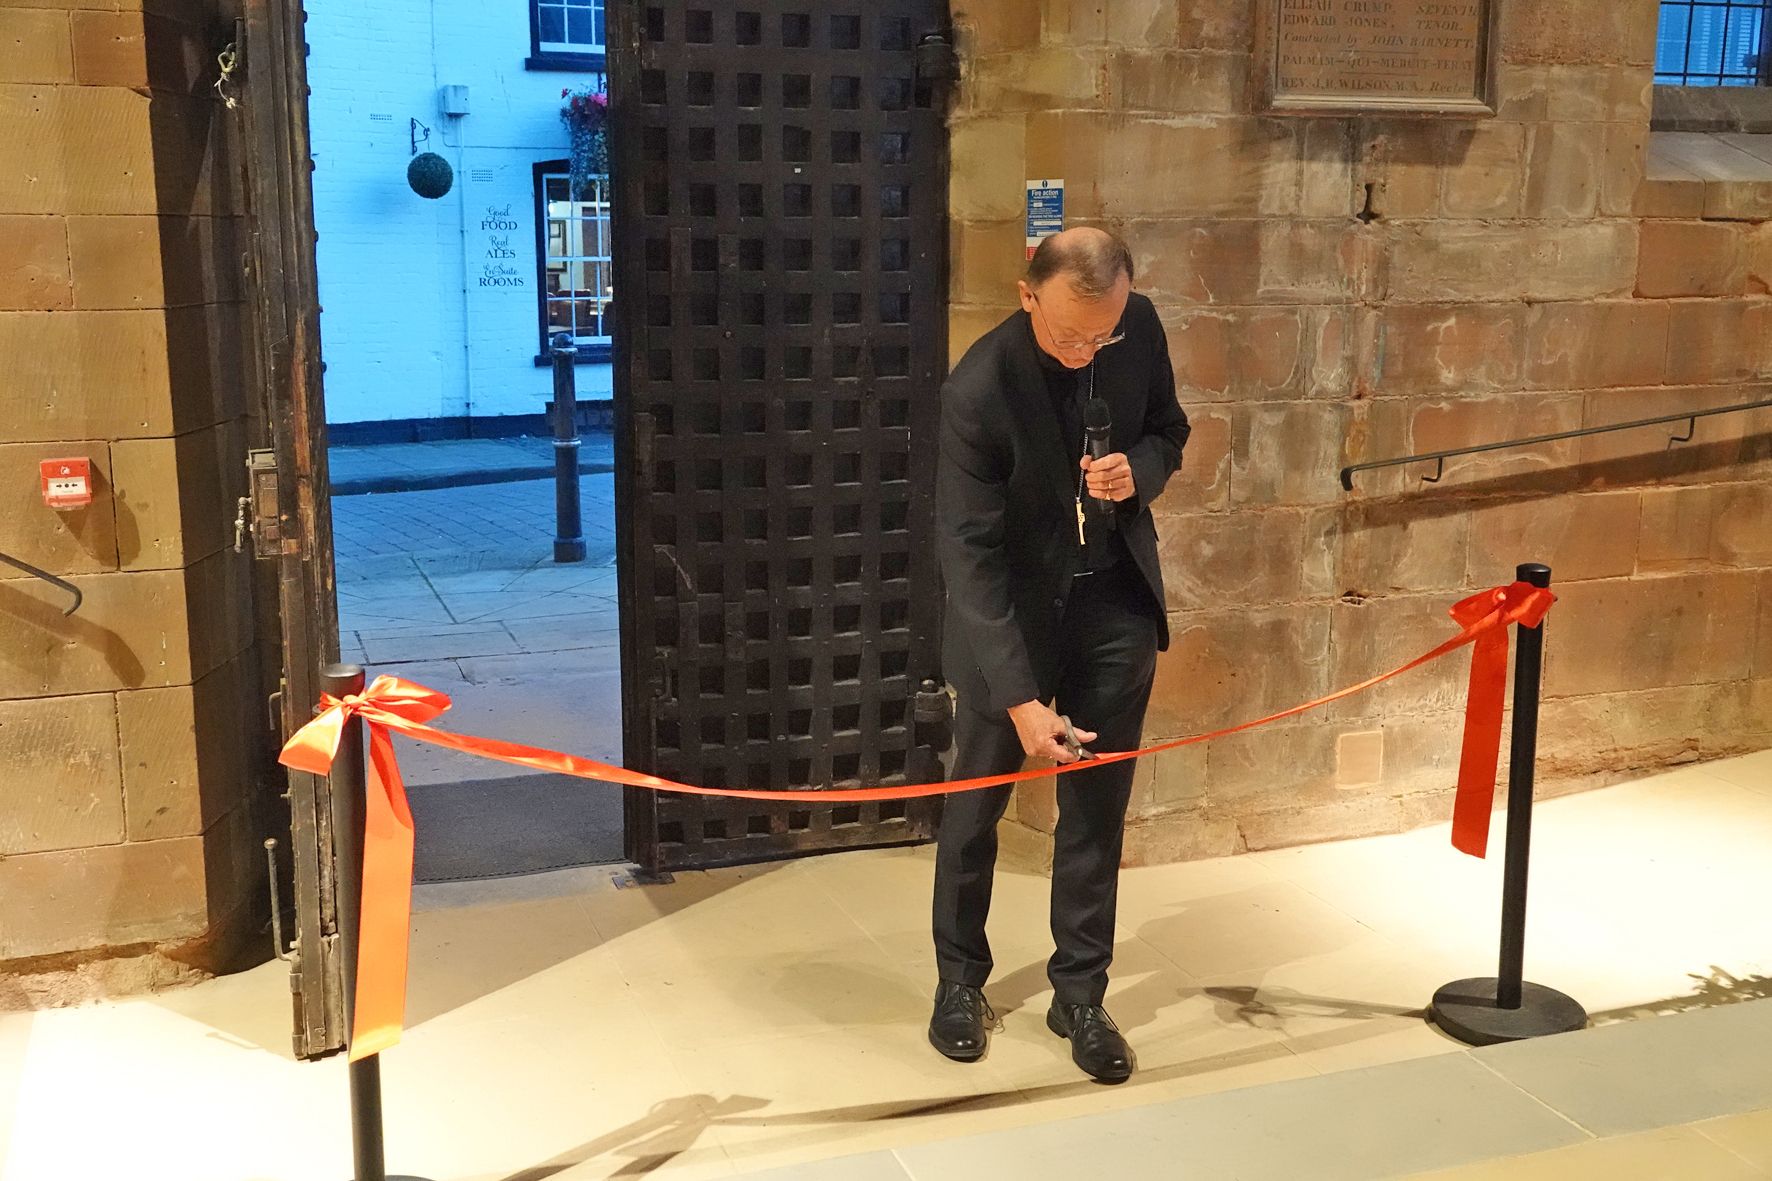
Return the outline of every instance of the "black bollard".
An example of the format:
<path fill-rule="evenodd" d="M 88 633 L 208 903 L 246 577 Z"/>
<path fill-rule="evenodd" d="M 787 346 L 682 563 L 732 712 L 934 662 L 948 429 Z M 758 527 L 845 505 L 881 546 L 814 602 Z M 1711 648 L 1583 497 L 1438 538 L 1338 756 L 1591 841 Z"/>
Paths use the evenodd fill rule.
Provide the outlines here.
<path fill-rule="evenodd" d="M 554 562 L 559 563 L 584 561 L 586 555 L 586 545 L 582 535 L 579 472 L 580 441 L 577 428 L 575 373 L 576 349 L 571 334 L 559 333 L 550 338 L 554 395 L 554 443 L 556 494 L 557 534 L 554 544 Z"/>
<path fill-rule="evenodd" d="M 362 723 L 353 717 L 344 727 L 328 781 L 335 846 L 336 901 L 346 1028 L 350 1027 L 353 1017 L 362 879 L 366 785 Z M 354 1181 L 423 1181 L 418 1178 L 390 1177 L 386 1171 L 379 1055 L 369 1055 L 348 1065 Z M 338 698 L 362 692 L 366 679 L 363 667 L 352 664 L 332 664 L 321 670 L 320 685 L 324 692 Z"/>
<path fill-rule="evenodd" d="M 1543 622 L 1537 627 L 1518 625 L 1516 633 L 1514 699 L 1508 783 L 1504 876 L 1498 977 L 1460 979 L 1438 989 L 1428 1012 L 1429 1019 L 1450 1035 L 1470 1045 L 1487 1045 L 1576 1030 L 1586 1026 L 1588 1016 L 1580 1004 L 1560 991 L 1523 980 L 1524 937 L 1543 644 Z M 1550 567 L 1528 562 L 1517 567 L 1516 579 L 1544 589 L 1550 585 Z"/>

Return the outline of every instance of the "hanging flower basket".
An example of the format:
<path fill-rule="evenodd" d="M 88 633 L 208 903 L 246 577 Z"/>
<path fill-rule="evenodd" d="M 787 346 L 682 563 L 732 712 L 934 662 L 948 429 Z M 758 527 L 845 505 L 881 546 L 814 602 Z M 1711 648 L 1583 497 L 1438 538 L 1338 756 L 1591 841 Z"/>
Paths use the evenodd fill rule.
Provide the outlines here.
<path fill-rule="evenodd" d="M 569 88 L 562 91 L 562 98 L 568 100 L 561 110 L 561 117 L 569 132 L 570 152 L 570 184 L 574 201 L 592 199 L 591 177 L 605 175 L 609 172 L 607 138 L 607 95 L 603 91 L 587 86 L 574 90 Z"/>

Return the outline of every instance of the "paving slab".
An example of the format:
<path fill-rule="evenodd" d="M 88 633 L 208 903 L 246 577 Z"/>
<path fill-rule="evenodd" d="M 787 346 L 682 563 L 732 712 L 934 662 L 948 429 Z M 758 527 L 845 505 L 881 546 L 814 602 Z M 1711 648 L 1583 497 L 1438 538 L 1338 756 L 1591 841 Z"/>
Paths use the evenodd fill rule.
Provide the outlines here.
<path fill-rule="evenodd" d="M 1549 1038 L 1199 1096 L 896 1148 L 891 1153 L 903 1172 L 895 1175 L 878 1152 L 744 1174 L 762 1181 L 809 1181 L 850 1176 L 880 1177 L 883 1181 L 967 1181 L 1000 1176 L 1025 1181 L 1073 1181 L 1080 1177 L 1185 1177 L 1192 1181 L 1362 1181 L 1420 1176 L 1465 1181 L 1583 1178 L 1715 1178 L 1719 1181 L 1759 1179 L 1772 1152 L 1772 1001 L 1755 1001 L 1602 1027 Z"/>
<path fill-rule="evenodd" d="M 1723 1147 L 1772 1178 L 1772 1109 L 1703 1121 L 1691 1126 L 1711 1141 Z"/>
<path fill-rule="evenodd" d="M 431 559 L 435 567 L 482 568 L 488 559 L 463 556 L 494 553 L 508 556 L 505 563 L 525 568 L 551 560 L 557 521 L 553 481 L 528 479 L 491 486 L 457 486 L 431 490 L 336 498 L 332 504 L 335 550 L 342 578 L 363 559 L 402 555 Z M 578 565 L 605 565 L 613 556 L 613 475 L 588 475 L 581 484 L 581 513 L 588 550 L 595 549 L 596 557 Z"/>
<path fill-rule="evenodd" d="M 975 1181 L 983 1177 L 1013 1177 L 1020 1181 L 1073 1181 L 1080 1177 L 1185 1177 L 1193 1181 L 1361 1181 L 1554 1148 L 1586 1139 L 1586 1133 L 1465 1055 L 1449 1055 L 1236 1091 L 900 1149 L 896 1152 L 913 1181 Z"/>
<path fill-rule="evenodd" d="M 614 647 L 620 643 L 619 614 L 613 608 L 607 611 L 584 614 L 509 620 L 506 627 L 524 650 L 534 652 L 551 652 Z"/>
<path fill-rule="evenodd" d="M 1503 1158 L 1417 1176 L 1410 1181 L 1767 1181 L 1767 1174 L 1708 1138 L 1697 1126 L 1664 1128 L 1649 1132 L 1585 1142 L 1537 1154 Z"/>
<path fill-rule="evenodd" d="M 442 592 L 439 597 L 451 616 L 464 623 L 483 621 L 511 621 L 617 611 L 616 604 L 603 595 L 578 593 L 571 590 L 544 590 L 528 591 L 514 587 L 505 590 L 464 593 Z"/>
<path fill-rule="evenodd" d="M 1597 1136 L 1612 1136 L 1772 1107 L 1772 1002 L 1758 1001 L 1606 1026 L 1569 1035 L 1489 1047 L 1473 1053 L 1479 1061 Z"/>
<path fill-rule="evenodd" d="M 911 1175 L 892 1152 L 880 1151 L 869 1154 L 807 1162 L 772 1170 L 767 1174 L 772 1181 L 910 1181 Z M 982 1176 L 973 1181 L 985 1181 Z"/>
<path fill-rule="evenodd" d="M 436 659 L 470 657 L 518 652 L 521 647 L 502 624 L 441 628 L 430 634 L 416 634 L 404 629 L 394 635 L 359 632 L 362 649 L 369 663 L 382 666 Z"/>

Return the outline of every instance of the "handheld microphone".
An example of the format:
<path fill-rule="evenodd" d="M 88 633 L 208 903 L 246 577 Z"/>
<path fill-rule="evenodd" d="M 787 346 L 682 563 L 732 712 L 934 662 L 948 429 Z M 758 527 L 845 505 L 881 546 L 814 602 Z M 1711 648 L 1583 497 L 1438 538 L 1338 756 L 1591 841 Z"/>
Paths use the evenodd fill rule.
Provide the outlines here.
<path fill-rule="evenodd" d="M 1110 438 L 1112 423 L 1111 406 L 1103 399 L 1092 397 L 1085 402 L 1082 418 L 1084 427 L 1086 451 L 1091 460 L 1099 460 L 1112 452 Z M 1114 504 L 1110 499 L 1093 498 L 1100 514 L 1107 515 L 1114 511 Z"/>

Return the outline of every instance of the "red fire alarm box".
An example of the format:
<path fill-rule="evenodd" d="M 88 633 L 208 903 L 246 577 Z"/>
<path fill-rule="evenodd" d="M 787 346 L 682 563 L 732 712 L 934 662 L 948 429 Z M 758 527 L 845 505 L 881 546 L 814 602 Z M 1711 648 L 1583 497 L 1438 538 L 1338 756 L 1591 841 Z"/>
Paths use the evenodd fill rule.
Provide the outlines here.
<path fill-rule="evenodd" d="M 45 504 L 52 509 L 68 510 L 88 506 L 92 500 L 92 492 L 89 459 L 82 457 L 43 460 L 40 465 L 42 492 Z"/>

